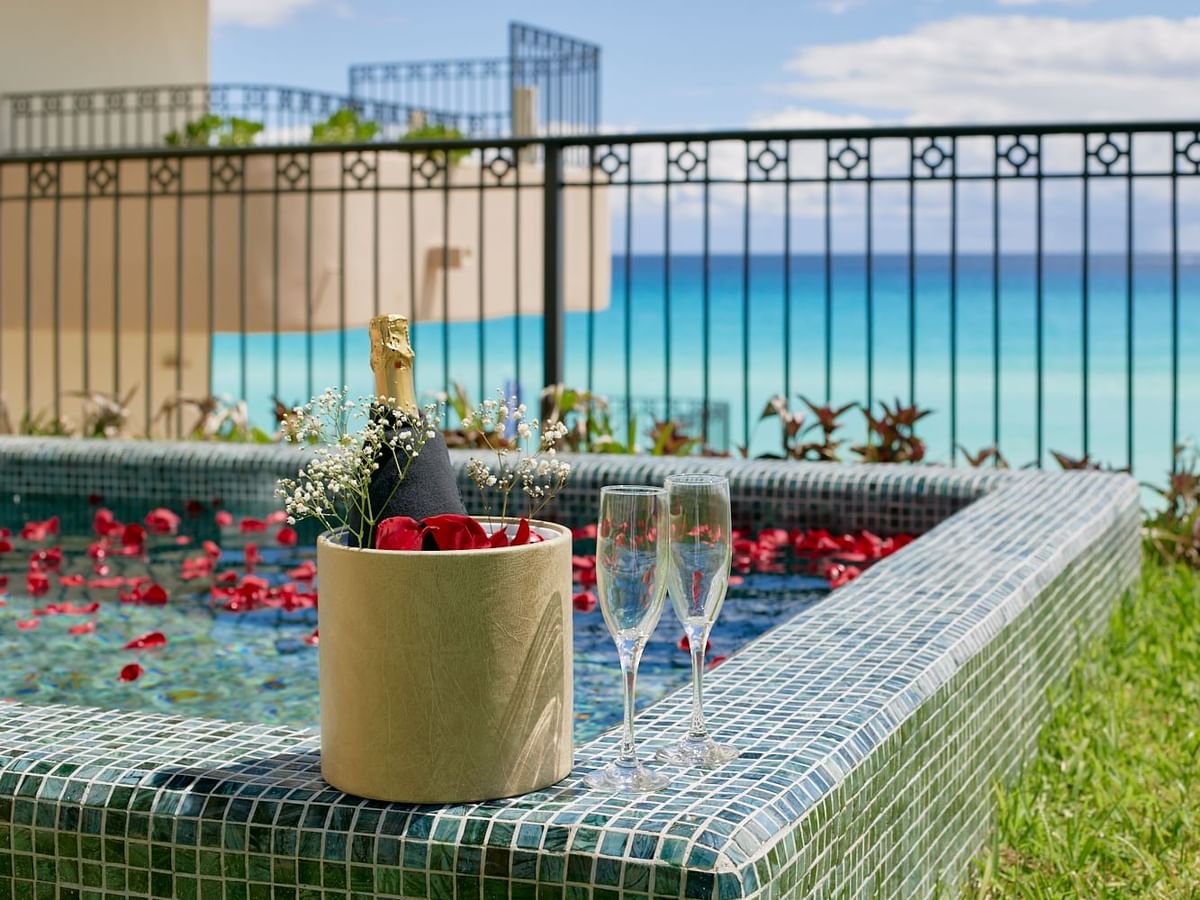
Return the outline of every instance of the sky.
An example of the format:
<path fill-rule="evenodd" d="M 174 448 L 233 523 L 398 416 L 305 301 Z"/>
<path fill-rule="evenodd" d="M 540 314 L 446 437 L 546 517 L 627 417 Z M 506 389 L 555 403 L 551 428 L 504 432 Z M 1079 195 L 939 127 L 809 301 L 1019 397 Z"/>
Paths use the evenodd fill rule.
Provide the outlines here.
<path fill-rule="evenodd" d="M 603 47 L 602 121 L 606 130 L 622 131 L 955 122 L 1195 118 L 1200 73 L 1200 8 L 1185 0 L 911 0 L 742 0 L 608 0 L 598 3 L 527 0 L 419 4 L 394 0 L 212 0 L 212 80 L 277 84 L 345 91 L 350 63 L 505 55 L 508 21 L 519 20 L 594 41 Z"/>

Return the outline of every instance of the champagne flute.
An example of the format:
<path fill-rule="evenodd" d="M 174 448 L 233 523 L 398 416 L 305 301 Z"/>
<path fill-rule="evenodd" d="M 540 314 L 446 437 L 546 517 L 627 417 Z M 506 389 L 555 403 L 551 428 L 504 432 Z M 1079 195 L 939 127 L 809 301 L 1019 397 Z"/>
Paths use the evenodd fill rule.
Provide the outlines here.
<path fill-rule="evenodd" d="M 664 788 L 669 780 L 664 774 L 647 768 L 638 761 L 634 736 L 636 674 L 641 655 L 660 618 L 665 601 L 667 567 L 667 492 L 664 488 L 620 485 L 602 487 L 597 542 L 596 572 L 600 606 L 606 624 L 617 648 L 624 683 L 624 726 L 618 758 L 585 778 L 588 787 L 632 793 L 643 793 Z"/>
<path fill-rule="evenodd" d="M 719 766 L 737 757 L 740 752 L 736 746 L 717 742 L 708 733 L 703 715 L 702 683 L 709 633 L 719 614 L 727 591 L 732 553 L 730 500 L 728 481 L 725 477 L 701 474 L 679 474 L 666 478 L 671 530 L 668 584 L 673 608 L 684 629 L 690 648 L 692 664 L 692 714 L 689 735 L 657 752 L 659 762 L 706 767 Z"/>

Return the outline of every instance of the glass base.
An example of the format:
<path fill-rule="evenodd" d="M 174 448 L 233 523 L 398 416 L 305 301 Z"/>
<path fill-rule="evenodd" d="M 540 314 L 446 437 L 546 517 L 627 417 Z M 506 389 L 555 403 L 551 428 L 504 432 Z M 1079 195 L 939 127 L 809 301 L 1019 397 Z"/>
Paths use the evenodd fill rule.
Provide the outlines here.
<path fill-rule="evenodd" d="M 660 762 L 685 766 L 696 766 L 706 768 L 718 767 L 740 756 L 740 749 L 732 744 L 720 743 L 709 737 L 701 739 L 684 738 L 658 751 L 655 758 Z"/>
<path fill-rule="evenodd" d="M 670 778 L 662 773 L 645 767 L 640 763 L 630 766 L 623 766 L 613 762 L 585 777 L 584 782 L 589 788 L 627 793 L 647 793 L 665 788 L 669 784 Z"/>

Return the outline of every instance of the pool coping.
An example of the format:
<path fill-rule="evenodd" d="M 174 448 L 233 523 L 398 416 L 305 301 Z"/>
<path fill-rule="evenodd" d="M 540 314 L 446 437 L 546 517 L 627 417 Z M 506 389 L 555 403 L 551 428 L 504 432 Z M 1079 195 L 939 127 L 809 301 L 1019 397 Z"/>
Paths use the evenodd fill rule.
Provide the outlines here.
<path fill-rule="evenodd" d="M 575 772 L 558 786 L 511 800 L 449 807 L 405 807 L 344 797 L 320 781 L 316 735 L 304 731 L 145 714 L 11 704 L 0 708 L 0 823 L 9 822 L 7 852 L 13 884 L 69 883 L 85 891 L 83 841 L 119 841 L 124 892 L 155 897 L 157 888 L 219 890 L 221 895 L 343 896 L 354 890 L 385 896 L 512 898 L 720 898 L 837 893 L 924 893 L 960 878 L 963 861 L 982 839 L 990 812 L 991 785 L 964 781 L 966 769 L 1007 778 L 1031 748 L 1048 686 L 1062 677 L 1080 641 L 1103 626 L 1109 605 L 1135 579 L 1140 563 L 1137 484 L 1119 475 L 636 457 L 579 458 L 571 489 L 562 499 L 560 521 L 584 517 L 598 485 L 616 480 L 656 483 L 674 470 L 730 473 L 737 517 L 759 525 L 817 524 L 925 533 L 918 541 L 731 656 L 706 682 L 707 708 L 716 731 L 747 746 L 743 758 L 709 774 L 677 772 L 677 788 L 633 801 L 583 790 L 580 779 L 615 754 L 611 736 L 577 747 Z M 0 486 L 50 466 L 65 483 L 79 484 L 72 466 L 97 472 L 97 457 L 118 462 L 104 493 L 146 484 L 146 471 L 182 470 L 180 497 L 197 486 L 218 484 L 226 499 L 260 497 L 263 479 L 296 465 L 291 451 L 256 446 L 164 445 L 6 439 L 0 442 Z M 994 688 L 1022 698 L 1010 711 L 1021 745 L 998 754 L 964 733 L 950 736 L 972 748 L 959 759 L 931 739 L 898 739 L 944 717 L 978 714 L 968 701 Z M 645 754 L 684 732 L 688 709 L 682 691 L 638 716 Z M 1026 668 L 1011 665 L 1037 638 L 1013 643 L 1013 634 L 1054 635 Z M 914 799 L 942 778 L 960 786 L 923 809 Z"/>

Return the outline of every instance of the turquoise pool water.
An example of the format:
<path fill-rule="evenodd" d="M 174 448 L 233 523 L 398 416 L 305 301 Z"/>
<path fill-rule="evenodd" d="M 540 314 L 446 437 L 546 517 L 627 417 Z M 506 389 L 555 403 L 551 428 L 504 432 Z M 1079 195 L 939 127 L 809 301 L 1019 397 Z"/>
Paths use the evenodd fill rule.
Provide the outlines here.
<path fill-rule="evenodd" d="M 115 525 L 108 555 L 97 560 L 92 518 L 100 506 L 63 508 L 63 503 L 24 498 L 0 511 L 0 526 L 12 533 L 0 539 L 0 579 L 8 579 L 0 615 L 0 696 L 31 703 L 63 703 L 311 727 L 319 722 L 315 599 L 320 581 L 303 570 L 316 560 L 310 534 L 298 534 L 295 547 L 278 543 L 282 523 L 253 520 L 245 533 L 239 515 L 218 526 L 211 503 L 180 511 L 176 534 L 148 534 L 128 552 Z M 712 638 L 711 663 L 828 593 L 829 584 L 788 551 L 753 562 L 735 581 Z M 615 651 L 599 611 L 582 598 L 574 612 L 576 736 L 580 742 L 620 723 L 621 691 Z M 689 681 L 689 656 L 678 647 L 681 630 L 668 609 L 647 651 L 639 673 L 639 706 L 649 705 Z M 20 533 L 29 521 L 45 521 L 54 511 L 62 516 L 59 534 Z M 143 523 L 147 509 L 112 509 L 116 521 Z M 594 551 L 594 541 L 578 538 L 574 552 L 586 556 Z M 579 593 L 590 590 L 585 569 L 577 569 Z M 144 647 L 126 648 L 141 637 Z"/>

